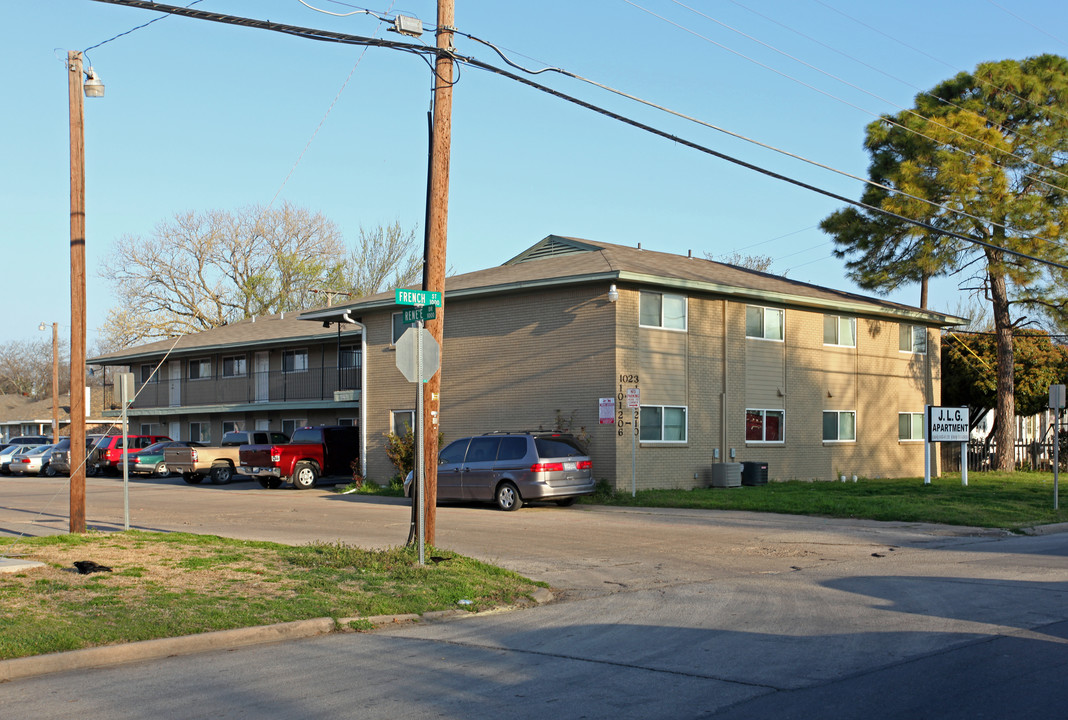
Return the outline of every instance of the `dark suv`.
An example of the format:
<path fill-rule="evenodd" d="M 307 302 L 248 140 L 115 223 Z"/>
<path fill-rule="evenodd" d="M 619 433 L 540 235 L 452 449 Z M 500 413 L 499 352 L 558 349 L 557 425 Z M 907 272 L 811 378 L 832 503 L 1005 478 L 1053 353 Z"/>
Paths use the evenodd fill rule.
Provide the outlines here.
<path fill-rule="evenodd" d="M 461 500 L 493 502 L 502 510 L 516 510 L 528 501 L 551 500 L 563 506 L 572 504 L 578 496 L 593 494 L 595 485 L 591 461 L 581 443 L 572 435 L 554 432 L 498 432 L 477 436 L 467 437 L 454 441 L 440 451 L 437 474 L 437 496 L 439 500 Z M 405 485 L 405 495 L 410 495 L 411 473 Z"/>
<path fill-rule="evenodd" d="M 60 439 L 53 452 L 49 465 L 57 474 L 68 475 L 71 469 L 70 462 L 70 437 L 66 436 Z M 94 446 L 103 436 L 99 435 L 86 435 L 85 440 L 86 457 L 91 456 Z M 96 468 L 95 464 L 86 463 L 86 476 L 96 475 Z"/>

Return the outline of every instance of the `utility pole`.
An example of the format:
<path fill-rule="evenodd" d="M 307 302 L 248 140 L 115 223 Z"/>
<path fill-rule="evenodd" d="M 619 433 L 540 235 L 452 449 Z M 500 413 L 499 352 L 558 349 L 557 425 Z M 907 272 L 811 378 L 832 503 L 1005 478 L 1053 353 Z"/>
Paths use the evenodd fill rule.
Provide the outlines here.
<path fill-rule="evenodd" d="M 52 354 L 53 358 L 52 381 L 52 394 L 53 404 L 52 429 L 53 427 L 52 440 L 53 444 L 57 444 L 59 440 L 59 373 L 58 350 L 58 322 L 52 322 Z"/>
<path fill-rule="evenodd" d="M 70 248 L 71 266 L 70 289 L 71 294 L 70 421 L 71 438 L 70 451 L 70 503 L 69 532 L 83 534 L 86 530 L 85 505 L 85 349 L 86 327 L 85 222 L 84 121 L 83 79 L 82 53 L 69 50 L 67 66 L 70 114 Z"/>
<path fill-rule="evenodd" d="M 454 0 L 438 0 L 436 46 L 438 51 L 435 63 L 429 192 L 427 217 L 428 237 L 423 284 L 425 290 L 444 292 L 446 257 L 453 71 L 452 46 L 454 23 Z M 443 323 L 445 306 L 437 310 L 436 318 L 426 322 L 426 327 L 441 347 L 442 353 L 441 369 L 426 383 L 423 405 L 424 454 L 426 465 L 424 488 L 424 523 L 426 543 L 435 544 L 437 483 L 437 465 L 441 377 L 444 367 Z"/>

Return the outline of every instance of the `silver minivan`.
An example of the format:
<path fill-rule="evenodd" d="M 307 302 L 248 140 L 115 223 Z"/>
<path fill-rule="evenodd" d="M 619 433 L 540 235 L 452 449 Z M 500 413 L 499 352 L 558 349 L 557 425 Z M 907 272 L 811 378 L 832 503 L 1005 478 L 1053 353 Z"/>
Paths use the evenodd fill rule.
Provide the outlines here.
<path fill-rule="evenodd" d="M 591 460 L 577 438 L 566 433 L 548 432 L 497 432 L 463 438 L 450 443 L 439 452 L 437 476 L 437 500 L 495 502 L 501 510 L 518 510 L 525 502 L 548 500 L 563 506 L 572 504 L 578 496 L 593 494 L 595 486 Z M 405 482 L 405 495 L 410 496 L 411 472 Z"/>

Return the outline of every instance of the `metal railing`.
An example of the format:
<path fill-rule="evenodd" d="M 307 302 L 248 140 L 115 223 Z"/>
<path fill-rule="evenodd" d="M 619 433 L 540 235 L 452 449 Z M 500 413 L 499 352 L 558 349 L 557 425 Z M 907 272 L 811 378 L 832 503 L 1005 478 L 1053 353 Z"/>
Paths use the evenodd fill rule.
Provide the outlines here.
<path fill-rule="evenodd" d="M 206 378 L 162 378 L 158 381 L 138 385 L 135 399 L 130 408 L 143 409 L 161 407 L 178 407 L 223 404 L 252 404 L 264 402 L 293 402 L 334 399 L 336 391 L 361 391 L 361 372 L 359 367 L 322 367 L 293 372 L 274 371 L 252 372 L 239 376 L 214 376 Z M 103 411 L 119 409 L 119 399 L 114 384 L 105 383 L 103 390 Z"/>

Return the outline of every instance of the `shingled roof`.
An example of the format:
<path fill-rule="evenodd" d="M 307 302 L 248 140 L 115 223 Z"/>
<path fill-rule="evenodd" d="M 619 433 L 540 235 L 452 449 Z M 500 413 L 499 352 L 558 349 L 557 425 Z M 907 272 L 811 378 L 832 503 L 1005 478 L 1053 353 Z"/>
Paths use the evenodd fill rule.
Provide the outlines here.
<path fill-rule="evenodd" d="M 445 278 L 446 300 L 549 286 L 598 282 L 628 282 L 645 286 L 711 294 L 749 300 L 883 317 L 941 326 L 964 324 L 964 319 L 949 315 L 793 280 L 777 275 L 704 259 L 563 236 L 551 235 L 498 267 Z M 312 320 L 336 319 L 346 312 L 357 314 L 363 311 L 395 305 L 394 293 L 389 291 L 332 307 L 301 313 L 301 318 Z"/>

